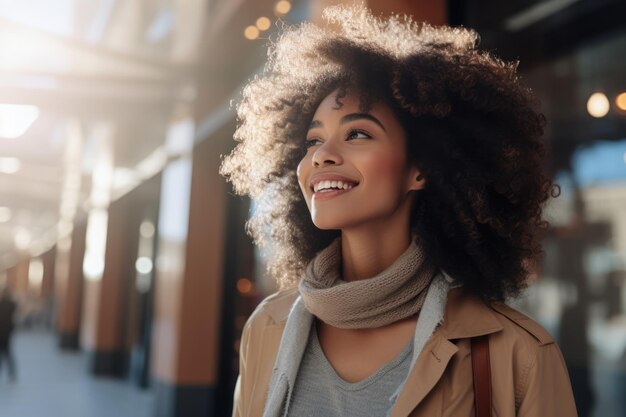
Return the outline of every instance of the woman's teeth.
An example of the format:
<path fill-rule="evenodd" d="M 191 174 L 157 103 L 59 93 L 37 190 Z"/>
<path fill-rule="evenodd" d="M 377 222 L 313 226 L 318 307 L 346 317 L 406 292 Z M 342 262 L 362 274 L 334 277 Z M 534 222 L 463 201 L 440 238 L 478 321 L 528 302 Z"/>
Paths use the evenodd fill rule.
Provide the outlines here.
<path fill-rule="evenodd" d="M 347 190 L 353 188 L 354 184 L 341 181 L 322 181 L 314 185 L 314 193 L 319 191 L 337 189 L 341 190 L 342 189 Z"/>

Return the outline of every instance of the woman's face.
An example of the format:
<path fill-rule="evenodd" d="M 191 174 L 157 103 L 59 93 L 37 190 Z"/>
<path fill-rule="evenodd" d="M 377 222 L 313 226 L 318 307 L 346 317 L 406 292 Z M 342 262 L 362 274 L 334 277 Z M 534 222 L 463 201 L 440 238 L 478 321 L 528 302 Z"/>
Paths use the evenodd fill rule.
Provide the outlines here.
<path fill-rule="evenodd" d="M 405 150 L 405 133 L 397 118 L 389 106 L 381 102 L 374 104 L 366 114 L 359 109 L 359 91 L 349 91 L 347 95 L 340 99 L 341 107 L 336 106 L 336 90 L 322 101 L 314 115 L 306 139 L 307 153 L 298 165 L 297 172 L 299 184 L 311 214 L 313 223 L 319 228 L 328 230 L 347 229 L 375 223 L 380 224 L 402 213 L 408 216 L 410 204 L 410 191 L 423 188 L 425 181 L 416 179 L 419 174 L 417 167 L 409 166 Z"/>

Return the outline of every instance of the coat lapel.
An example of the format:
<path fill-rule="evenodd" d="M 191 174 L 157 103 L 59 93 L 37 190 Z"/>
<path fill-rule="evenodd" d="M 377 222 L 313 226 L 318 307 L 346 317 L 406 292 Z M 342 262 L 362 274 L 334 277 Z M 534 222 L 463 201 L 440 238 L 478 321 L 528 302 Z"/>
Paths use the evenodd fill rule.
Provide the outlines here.
<path fill-rule="evenodd" d="M 426 396 L 440 379 L 444 372 L 449 361 L 458 350 L 457 346 L 449 341 L 440 334 L 440 332 L 436 332 L 426 344 L 410 373 L 404 388 L 400 394 L 391 414 L 391 417 L 407 417 L 411 412 Z"/>
<path fill-rule="evenodd" d="M 306 310 L 299 296 L 292 307 L 281 336 L 277 354 L 271 377 L 266 405 L 263 415 L 265 417 L 278 417 L 288 410 L 292 391 L 295 383 L 301 360 L 307 345 L 309 334 L 314 316 Z"/>
<path fill-rule="evenodd" d="M 392 411 L 391 417 L 407 417 L 424 399 L 442 377 L 447 366 L 452 358 L 458 351 L 458 347 L 451 340 L 478 336 L 498 332 L 503 328 L 493 311 L 481 300 L 477 297 L 463 292 L 462 287 L 449 290 L 444 321 L 427 342 L 413 367 Z"/>

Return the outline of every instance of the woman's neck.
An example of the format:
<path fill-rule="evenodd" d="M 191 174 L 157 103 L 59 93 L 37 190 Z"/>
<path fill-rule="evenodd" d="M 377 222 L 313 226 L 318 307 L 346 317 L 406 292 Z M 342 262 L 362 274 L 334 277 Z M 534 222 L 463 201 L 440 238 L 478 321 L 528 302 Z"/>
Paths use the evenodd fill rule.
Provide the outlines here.
<path fill-rule="evenodd" d="M 350 281 L 371 278 L 391 266 L 407 249 L 412 241 L 407 226 L 399 231 L 395 228 L 386 228 L 379 230 L 372 228 L 361 230 L 342 231 L 341 240 L 342 262 L 342 272 L 343 280 Z"/>

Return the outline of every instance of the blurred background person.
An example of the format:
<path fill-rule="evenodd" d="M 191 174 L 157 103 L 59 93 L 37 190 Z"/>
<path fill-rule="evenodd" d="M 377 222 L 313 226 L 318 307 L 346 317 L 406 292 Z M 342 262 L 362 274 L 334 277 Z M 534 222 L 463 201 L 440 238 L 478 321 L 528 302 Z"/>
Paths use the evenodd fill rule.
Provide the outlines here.
<path fill-rule="evenodd" d="M 0 372 L 3 367 L 3 362 L 6 362 L 9 378 L 11 381 L 15 381 L 16 377 L 16 368 L 15 359 L 11 350 L 11 338 L 14 327 L 14 317 L 17 306 L 8 288 L 4 288 L 0 296 Z"/>

